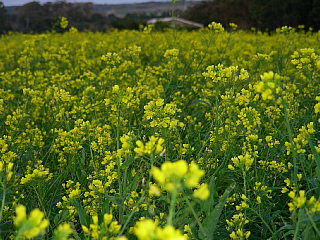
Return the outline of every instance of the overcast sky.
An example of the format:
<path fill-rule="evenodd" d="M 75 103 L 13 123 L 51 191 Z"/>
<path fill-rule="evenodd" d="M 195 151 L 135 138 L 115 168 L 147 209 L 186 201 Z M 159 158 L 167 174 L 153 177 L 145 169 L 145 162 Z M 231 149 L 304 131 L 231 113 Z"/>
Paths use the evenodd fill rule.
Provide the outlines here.
<path fill-rule="evenodd" d="M 128 3 L 147 2 L 153 1 L 158 2 L 163 2 L 170 1 L 172 0 L 68 0 L 68 2 L 92 2 L 102 4 L 109 4 Z M 26 3 L 33 1 L 31 0 L 0 0 L 1 1 L 3 2 L 5 6 L 13 6 L 22 5 Z M 47 2 L 53 2 L 56 0 L 34 0 L 42 3 Z"/>

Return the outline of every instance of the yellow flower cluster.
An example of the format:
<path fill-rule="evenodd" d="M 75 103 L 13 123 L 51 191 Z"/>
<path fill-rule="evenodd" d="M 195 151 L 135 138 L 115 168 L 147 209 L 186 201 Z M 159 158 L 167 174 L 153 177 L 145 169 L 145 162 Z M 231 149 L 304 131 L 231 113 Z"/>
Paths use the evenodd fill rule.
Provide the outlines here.
<path fill-rule="evenodd" d="M 104 214 L 103 217 L 102 221 L 99 225 L 99 220 L 97 215 L 92 216 L 93 223 L 88 227 L 82 224 L 82 228 L 86 236 L 91 237 L 91 238 L 96 240 L 101 239 L 114 239 L 123 240 L 127 239 L 125 237 L 121 237 L 117 238 L 115 236 L 120 232 L 121 226 L 122 225 L 119 225 L 118 221 L 113 221 L 113 217 L 112 214 Z"/>
<path fill-rule="evenodd" d="M 31 170 L 29 167 L 28 171 L 29 173 L 22 177 L 20 183 L 22 184 L 26 184 L 32 181 L 37 180 L 41 180 L 48 181 L 54 176 L 52 175 L 54 174 L 50 173 L 49 168 L 45 168 L 41 161 L 39 161 L 35 169 Z"/>
<path fill-rule="evenodd" d="M 248 203 L 249 199 L 245 194 L 241 194 L 241 200 L 240 204 L 235 206 L 236 210 L 239 211 L 249 208 L 249 204 Z"/>
<path fill-rule="evenodd" d="M 106 53 L 108 54 L 102 55 L 101 60 L 105 62 L 109 65 L 113 66 L 117 65 L 121 63 L 121 58 L 117 53 L 111 52 Z M 116 84 L 113 88 L 113 92 L 115 92 L 119 91 L 119 86 L 117 85 Z"/>
<path fill-rule="evenodd" d="M 314 106 L 314 110 L 316 114 L 319 113 L 320 113 L 320 96 L 318 96 L 316 97 L 316 101 L 318 101 L 318 103 Z"/>
<path fill-rule="evenodd" d="M 299 129 L 299 133 L 293 140 L 293 144 L 289 142 L 285 142 L 285 145 L 287 149 L 287 155 L 289 155 L 292 151 L 292 150 L 297 152 L 298 153 L 305 153 L 306 151 L 305 146 L 308 145 L 310 136 L 316 132 L 314 128 L 314 124 L 315 123 L 311 122 L 306 125 L 307 126 L 303 126 Z M 292 147 L 292 146 L 294 146 L 293 150 Z"/>
<path fill-rule="evenodd" d="M 171 225 L 167 225 L 163 228 L 159 227 L 157 222 L 150 219 L 143 219 L 136 223 L 135 227 L 134 228 L 134 232 L 138 239 L 141 240 L 188 240 L 187 236 L 183 235 L 180 231 L 176 229 L 172 226 Z"/>
<path fill-rule="evenodd" d="M 272 190 L 266 190 L 269 188 L 265 185 L 264 185 L 260 182 L 255 182 L 255 185 L 253 189 L 256 195 L 257 195 L 256 199 L 259 204 L 263 203 L 262 202 L 262 198 L 261 197 L 273 198 L 272 197 L 270 194 L 272 193 Z"/>
<path fill-rule="evenodd" d="M 244 225 L 250 222 L 249 221 L 249 220 L 245 218 L 244 214 L 243 213 L 239 213 L 232 216 L 233 217 L 229 220 L 226 220 L 228 225 L 228 227 L 227 227 L 229 231 L 232 231 L 230 235 L 229 235 L 231 239 L 236 240 L 240 240 L 247 239 L 250 237 L 251 233 L 250 231 L 245 231 L 244 229 Z"/>
<path fill-rule="evenodd" d="M 222 64 L 218 64 L 218 65 L 207 66 L 207 71 L 202 74 L 204 77 L 209 78 L 214 83 L 232 83 L 245 80 L 249 78 L 249 72 L 244 69 L 237 66 L 234 66 L 226 67 Z"/>
<path fill-rule="evenodd" d="M 228 167 L 231 170 L 235 170 L 236 166 L 237 167 L 243 170 L 248 171 L 253 163 L 254 162 L 254 158 L 248 153 L 244 154 L 246 155 L 240 155 L 231 159 L 232 163 L 233 164 L 229 164 Z"/>
<path fill-rule="evenodd" d="M 181 160 L 174 162 L 166 162 L 161 165 L 161 168 L 153 167 L 151 171 L 153 176 L 163 189 L 172 192 L 179 192 L 185 187 L 189 188 L 193 188 L 197 187 L 201 179 L 205 173 L 205 171 L 200 169 L 196 163 L 192 162 L 188 165 L 185 160 Z M 208 186 L 209 185 L 205 184 L 200 186 L 200 188 L 195 191 L 194 196 L 204 200 L 209 197 L 209 191 Z M 204 194 L 201 196 L 199 195 Z"/>
<path fill-rule="evenodd" d="M 63 223 L 58 226 L 58 227 L 54 232 L 53 240 L 67 240 L 69 236 L 69 235 L 73 233 L 73 231 L 71 227 L 68 223 Z"/>
<path fill-rule="evenodd" d="M 237 123 L 237 125 L 242 125 L 246 128 L 247 132 L 248 135 L 253 133 L 255 130 L 261 123 L 260 113 L 254 108 L 250 107 L 246 107 L 242 109 L 238 115 L 239 120 L 235 123 Z"/>
<path fill-rule="evenodd" d="M 316 197 L 312 196 L 312 197 L 308 199 L 306 196 L 306 194 L 305 190 L 301 190 L 298 192 L 295 190 L 293 190 L 289 192 L 288 195 L 291 199 L 291 201 L 292 202 L 288 203 L 289 209 L 290 211 L 294 211 L 300 208 L 306 207 L 311 213 L 315 213 L 320 212 L 320 202 Z"/>
<path fill-rule="evenodd" d="M 222 24 L 215 22 L 213 22 L 209 24 L 208 27 L 209 29 L 214 31 L 215 33 L 219 33 L 224 32 L 224 26 L 223 28 Z"/>
<path fill-rule="evenodd" d="M 274 148 L 275 146 L 280 144 L 281 143 L 277 140 L 273 140 L 273 137 L 271 136 L 266 136 L 265 139 L 267 143 L 270 148 Z"/>
<path fill-rule="evenodd" d="M 60 26 L 62 29 L 66 29 L 68 27 L 69 23 L 68 19 L 65 17 L 61 17 L 60 20 Z"/>
<path fill-rule="evenodd" d="M 178 127 L 184 127 L 184 123 L 175 118 L 176 113 L 177 113 L 181 112 L 181 108 L 180 110 L 175 103 L 169 103 L 165 104 L 164 99 L 159 98 L 159 99 L 151 101 L 146 105 L 144 107 L 144 119 L 151 122 L 149 123 L 151 127 L 159 127 L 171 129 L 175 129 Z"/>
<path fill-rule="evenodd" d="M 80 188 L 80 184 L 78 181 L 75 185 L 75 182 L 71 180 L 70 180 L 66 183 L 61 185 L 66 189 L 66 195 L 62 197 L 62 203 L 61 201 L 56 204 L 57 207 L 61 209 L 62 209 L 66 208 L 68 211 L 70 216 L 74 216 L 75 213 L 77 213 L 76 207 L 74 205 L 73 207 L 72 201 L 80 196 L 82 192 Z M 63 210 L 60 210 L 60 211 L 61 212 Z"/>
<path fill-rule="evenodd" d="M 26 207 L 22 205 L 18 205 L 16 209 L 16 216 L 14 220 L 14 223 L 18 230 L 16 238 L 19 239 L 31 239 L 36 237 L 44 233 L 46 229 L 49 225 L 49 220 L 45 219 L 44 218 L 44 213 L 38 209 L 36 209 L 32 210 L 29 216 L 27 216 L 26 209 Z"/>
<path fill-rule="evenodd" d="M 281 92 L 281 88 L 279 86 L 279 81 L 282 79 L 280 75 L 271 71 L 269 72 L 267 72 L 260 76 L 262 81 L 259 82 L 255 85 L 255 89 L 257 93 L 261 93 L 261 96 L 263 100 L 274 100 L 279 93 Z"/>
<path fill-rule="evenodd" d="M 13 175 L 13 171 L 14 163 L 10 162 L 7 164 L 6 164 L 2 161 L 0 161 L 0 182 L 4 182 L 5 181 L 9 182 L 11 179 Z"/>
<path fill-rule="evenodd" d="M 293 166 L 292 163 L 288 162 L 287 164 L 273 160 L 271 161 L 259 160 L 258 162 L 263 168 L 268 169 L 269 169 L 275 172 L 284 173 L 288 172 L 289 169 Z"/>
<path fill-rule="evenodd" d="M 167 49 L 164 55 L 165 58 L 168 59 L 173 59 L 177 58 L 179 54 L 179 50 L 177 49 L 169 49 L 168 51 Z"/>
<path fill-rule="evenodd" d="M 276 29 L 276 32 L 279 33 L 286 34 L 294 32 L 295 30 L 293 27 L 289 26 L 283 26 L 281 27 Z"/>
<path fill-rule="evenodd" d="M 164 145 L 163 147 L 164 141 L 164 139 L 162 138 L 158 138 L 154 136 L 151 136 L 148 142 L 145 144 L 141 141 L 140 140 L 136 141 L 136 144 L 137 146 L 134 150 L 137 154 L 141 155 L 148 154 L 163 154 L 165 150 Z"/>
<path fill-rule="evenodd" d="M 296 51 L 291 55 L 292 61 L 291 59 L 292 64 L 294 64 L 297 69 L 302 70 L 307 70 L 305 69 L 312 70 L 319 69 L 320 67 L 320 57 L 315 53 L 315 49 L 311 48 L 304 48 L 297 51 Z"/>
<path fill-rule="evenodd" d="M 210 195 L 209 186 L 207 183 L 202 183 L 204 184 L 201 184 L 199 188 L 194 190 L 193 196 L 196 198 L 200 199 L 201 200 L 206 200 L 208 199 Z"/>

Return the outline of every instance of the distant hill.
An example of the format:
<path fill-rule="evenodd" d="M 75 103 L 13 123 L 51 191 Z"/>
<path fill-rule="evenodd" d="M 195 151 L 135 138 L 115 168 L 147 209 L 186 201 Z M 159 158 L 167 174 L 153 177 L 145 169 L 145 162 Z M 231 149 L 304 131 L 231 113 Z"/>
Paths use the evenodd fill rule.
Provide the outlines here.
<path fill-rule="evenodd" d="M 94 4 L 93 7 L 94 12 L 98 13 L 104 16 L 114 15 L 118 17 L 123 17 L 128 14 L 147 14 L 158 15 L 160 16 L 171 11 L 172 9 L 172 2 L 158 2 L 153 2 L 138 3 L 118 4 Z M 181 1 L 177 2 L 175 6 L 176 10 L 180 11 L 184 11 L 184 10 L 200 1 Z M 9 6 L 5 8 L 9 14 L 13 14 L 17 6 Z"/>
<path fill-rule="evenodd" d="M 153 2 L 122 4 L 103 4 L 81 3 L 70 3 L 62 1 L 42 4 L 34 2 L 20 6 L 14 6 L 6 7 L 7 15 L 7 29 L 14 31 L 29 32 L 37 33 L 47 31 L 58 28 L 58 31 L 62 31 L 57 23 L 59 16 L 64 16 L 68 18 L 72 26 L 76 27 L 80 31 L 90 30 L 91 31 L 105 31 L 112 28 L 123 29 L 139 29 L 140 26 L 146 24 L 149 19 L 156 18 L 170 17 L 174 9 L 174 16 L 181 16 L 186 9 L 197 3 L 196 1 L 182 1 L 177 2 L 174 6 L 171 2 Z"/>
<path fill-rule="evenodd" d="M 105 16 L 112 15 L 114 15 L 120 17 L 124 16 L 128 14 L 140 14 L 138 13 L 157 15 L 161 16 L 164 13 L 170 12 L 172 9 L 172 3 L 170 2 L 147 2 L 145 3 L 120 4 L 98 4 L 94 5 L 94 11 L 101 14 Z M 187 1 L 189 2 L 179 1 L 181 2 L 177 2 L 175 6 L 176 10 L 183 11 L 187 9 L 190 5 L 191 6 L 198 2 L 196 1 Z"/>

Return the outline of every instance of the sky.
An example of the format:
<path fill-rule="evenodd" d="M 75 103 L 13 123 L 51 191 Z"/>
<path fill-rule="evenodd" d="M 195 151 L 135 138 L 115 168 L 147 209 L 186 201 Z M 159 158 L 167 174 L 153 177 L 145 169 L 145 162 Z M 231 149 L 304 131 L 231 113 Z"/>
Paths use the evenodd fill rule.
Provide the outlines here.
<path fill-rule="evenodd" d="M 130 3 L 147 2 L 154 1 L 161 2 L 172 1 L 170 0 L 69 0 L 66 2 L 91 2 L 99 4 L 111 4 Z M 15 6 L 22 5 L 29 2 L 34 1 L 32 0 L 0 0 L 1 1 L 3 2 L 5 6 Z M 54 0 L 34 0 L 42 3 L 51 1 L 52 2 L 56 1 Z"/>

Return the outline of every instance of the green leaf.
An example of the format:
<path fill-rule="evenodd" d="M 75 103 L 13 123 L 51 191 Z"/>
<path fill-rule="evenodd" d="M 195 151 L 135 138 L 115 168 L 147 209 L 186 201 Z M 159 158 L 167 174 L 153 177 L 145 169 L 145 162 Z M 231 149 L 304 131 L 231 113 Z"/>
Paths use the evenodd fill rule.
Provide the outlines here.
<path fill-rule="evenodd" d="M 231 184 L 225 191 L 221 198 L 220 198 L 219 202 L 215 207 L 213 211 L 209 213 L 203 222 L 203 226 L 206 232 L 206 234 L 209 239 L 213 239 L 217 224 L 219 220 L 226 201 L 229 196 L 235 187 L 235 184 Z"/>
<path fill-rule="evenodd" d="M 210 192 L 210 196 L 208 200 L 204 201 L 199 201 L 203 204 L 200 204 L 201 207 L 203 211 L 207 213 L 207 212 L 211 212 L 213 208 L 215 199 L 216 187 L 215 181 L 216 179 L 215 175 L 211 175 L 213 176 L 210 179 L 209 188 Z"/>
<path fill-rule="evenodd" d="M 190 106 L 201 103 L 208 105 L 210 108 L 211 106 L 211 104 L 209 102 L 202 100 L 199 99 L 194 101 L 190 104 Z"/>
<path fill-rule="evenodd" d="M 10 222 L 3 222 L 5 223 L 1 223 L 0 226 L 0 233 L 2 236 L 2 233 L 8 233 L 12 230 L 10 229 L 13 229 L 13 224 Z"/>
<path fill-rule="evenodd" d="M 64 222 L 68 214 L 68 210 L 64 210 L 66 211 L 63 211 L 58 214 L 54 217 L 54 221 L 53 221 L 56 226 L 57 226 L 61 223 Z"/>
<path fill-rule="evenodd" d="M 317 167 L 316 171 L 318 180 L 320 180 L 320 156 L 318 152 L 316 150 L 312 140 L 309 137 L 308 139 L 309 145 L 313 154 L 315 158 L 315 160 Z"/>
<path fill-rule="evenodd" d="M 79 218 L 81 225 L 89 226 L 90 221 L 90 217 L 86 212 L 85 210 L 79 202 L 76 202 L 75 206 L 78 211 L 79 217 Z"/>
<path fill-rule="evenodd" d="M 309 240 L 316 240 L 318 239 L 315 232 L 314 231 L 312 226 L 309 226 L 305 228 L 302 234 L 302 239 Z"/>

